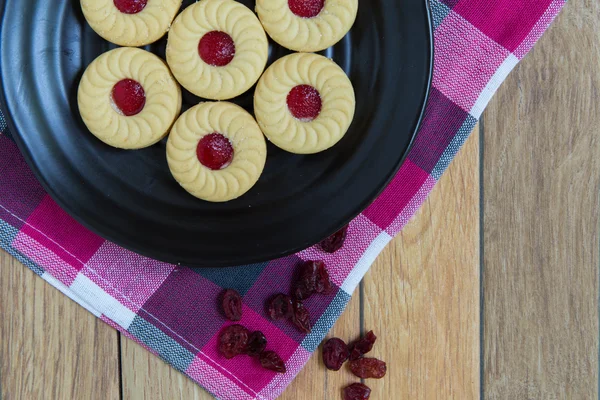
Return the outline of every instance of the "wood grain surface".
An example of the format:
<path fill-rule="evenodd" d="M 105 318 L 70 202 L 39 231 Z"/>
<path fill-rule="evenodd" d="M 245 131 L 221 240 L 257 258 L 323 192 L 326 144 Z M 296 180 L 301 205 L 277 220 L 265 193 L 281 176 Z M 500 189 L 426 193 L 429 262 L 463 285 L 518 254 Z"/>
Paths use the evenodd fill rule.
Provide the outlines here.
<path fill-rule="evenodd" d="M 118 335 L 116 331 L 72 301 L 0 249 L 0 399 L 6 400 L 35 399 L 119 399 L 119 370 Z"/>
<path fill-rule="evenodd" d="M 364 280 L 364 330 L 372 329 L 382 337 L 372 354 L 387 361 L 389 370 L 385 380 L 367 382 L 373 388 L 372 399 L 476 399 L 479 394 L 479 293 L 480 289 L 479 252 L 479 145 L 477 128 L 413 220 L 380 256 Z"/>
<path fill-rule="evenodd" d="M 486 399 L 598 399 L 598 215 L 600 171 L 600 103 L 597 95 L 600 85 L 600 3 L 595 0 L 571 0 L 548 32 L 504 84 L 484 116 L 484 243 L 484 386 Z"/>
<path fill-rule="evenodd" d="M 390 246 L 386 248 L 364 280 L 364 330 L 372 329 L 380 334 L 381 339 L 373 353 L 388 362 L 389 372 L 384 380 L 367 382 L 373 388 L 372 399 L 476 399 L 479 393 L 479 139 L 477 128 L 415 217 Z"/>
<path fill-rule="evenodd" d="M 595 0 L 571 0 L 552 28 L 504 84 L 486 112 L 480 128 L 474 132 L 419 213 L 379 257 L 330 335 L 349 340 L 372 328 L 380 337 L 372 354 L 388 362 L 388 375 L 384 380 L 366 382 L 373 388 L 372 399 L 598 399 L 598 301 L 600 148 L 597 137 L 600 124 L 598 89 L 600 82 L 600 4 Z M 0 399 L 211 399 L 207 393 L 131 340 L 122 337 L 0 250 Z M 281 398 L 285 400 L 341 399 L 341 388 L 355 380 L 347 370 L 336 373 L 325 371 L 317 353 Z"/>

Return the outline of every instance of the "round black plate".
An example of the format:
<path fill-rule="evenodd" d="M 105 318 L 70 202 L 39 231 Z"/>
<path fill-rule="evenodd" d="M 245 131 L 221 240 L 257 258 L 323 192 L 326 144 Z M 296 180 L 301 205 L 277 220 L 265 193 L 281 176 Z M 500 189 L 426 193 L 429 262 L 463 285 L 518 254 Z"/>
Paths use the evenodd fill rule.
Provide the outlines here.
<path fill-rule="evenodd" d="M 349 132 L 339 144 L 327 152 L 309 156 L 292 155 L 269 145 L 265 172 L 256 186 L 242 198 L 223 204 L 214 204 L 198 200 L 186 193 L 172 178 L 167 167 L 164 142 L 141 151 L 122 151 L 105 146 L 88 132 L 78 113 L 76 94 L 82 72 L 94 58 L 113 47 L 94 33 L 84 20 L 78 0 L 0 0 L 1 19 L 0 78 L 2 89 L 0 97 L 18 145 L 43 186 L 61 206 L 82 224 L 115 243 L 152 258 L 192 266 L 229 266 L 264 261 L 293 253 L 315 244 L 347 223 L 371 203 L 395 174 L 403 160 L 419 124 L 430 85 L 432 61 L 432 34 L 427 0 L 360 0 L 358 19 L 350 33 L 339 44 L 323 53 L 338 63 L 349 75 L 355 87 L 357 102 L 356 117 Z M 252 111 L 251 91 L 232 101 Z M 271 62 L 289 52 L 279 46 L 271 45 Z M 163 57 L 166 43 L 164 39 L 147 49 Z M 201 100 L 184 92 L 185 109 Z M 254 0 L 243 0 L 244 4 L 254 9 Z M 184 7 L 194 1 L 184 0 Z"/>

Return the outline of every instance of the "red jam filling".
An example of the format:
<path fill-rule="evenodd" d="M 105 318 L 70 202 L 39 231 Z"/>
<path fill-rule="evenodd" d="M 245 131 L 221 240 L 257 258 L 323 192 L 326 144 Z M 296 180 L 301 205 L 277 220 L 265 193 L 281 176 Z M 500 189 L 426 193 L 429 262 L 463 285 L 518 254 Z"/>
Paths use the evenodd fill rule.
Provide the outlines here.
<path fill-rule="evenodd" d="M 318 117 L 322 109 L 322 99 L 317 89 L 309 85 L 300 85 L 293 88 L 289 93 L 287 97 L 287 104 L 288 108 L 294 117 L 299 120 L 305 122 L 310 122 Z"/>
<path fill-rule="evenodd" d="M 325 4 L 325 0 L 288 0 L 288 5 L 291 11 L 296 15 L 303 18 L 312 18 L 317 16 L 323 9 Z"/>
<path fill-rule="evenodd" d="M 128 14 L 136 14 L 142 11 L 146 7 L 148 0 L 113 0 L 114 4 L 121 13 Z"/>
<path fill-rule="evenodd" d="M 219 133 L 213 133 L 203 137 L 199 142 L 197 148 L 197 157 L 201 164 L 212 170 L 220 170 L 225 168 L 230 165 L 233 159 L 234 151 L 232 144 L 226 137 Z"/>
<path fill-rule="evenodd" d="M 115 105 L 124 116 L 132 116 L 141 112 L 145 106 L 146 100 L 145 91 L 140 83 L 131 79 L 124 79 L 115 84 L 112 90 L 112 99 Z"/>
<path fill-rule="evenodd" d="M 236 49 L 234 41 L 229 34 L 219 31 L 211 31 L 203 36 L 200 41 L 198 49 L 201 59 L 207 64 L 220 67 L 228 65 L 234 58 Z"/>

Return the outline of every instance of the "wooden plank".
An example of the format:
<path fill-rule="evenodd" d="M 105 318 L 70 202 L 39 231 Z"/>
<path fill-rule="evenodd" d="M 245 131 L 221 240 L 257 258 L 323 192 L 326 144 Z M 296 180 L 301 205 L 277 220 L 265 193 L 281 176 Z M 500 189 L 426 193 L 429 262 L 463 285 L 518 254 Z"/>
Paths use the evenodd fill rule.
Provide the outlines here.
<path fill-rule="evenodd" d="M 479 141 L 476 129 L 417 215 L 390 246 L 386 248 L 364 280 L 364 330 L 373 329 L 379 337 L 372 355 L 387 361 L 388 373 L 384 379 L 366 381 L 372 389 L 372 399 L 476 399 L 479 395 L 479 349 L 480 282 L 479 223 Z"/>
<path fill-rule="evenodd" d="M 129 400 L 146 399 L 181 399 L 208 400 L 214 398 L 190 380 L 150 353 L 132 340 L 122 337 L 122 377 L 124 398 Z M 337 373 L 329 372 L 325 369 L 319 354 L 312 357 L 307 365 L 280 398 L 282 400 L 312 400 L 322 398 L 338 398 L 341 388 L 354 381 L 350 372 L 346 371 Z M 360 328 L 360 300 L 358 295 L 352 298 L 347 308 L 332 330 L 329 336 L 354 337 Z"/>
<path fill-rule="evenodd" d="M 600 181 L 600 149 L 598 138 L 600 111 L 598 92 L 600 85 L 600 44 L 598 40 L 600 5 L 599 1 L 571 0 L 549 31 L 503 86 L 485 114 L 484 133 L 484 391 L 486 399 L 598 399 L 598 212 Z"/>
<path fill-rule="evenodd" d="M 0 399 L 115 399 L 120 397 L 117 332 L 72 301 L 3 251 L 0 250 L 0 352 Z"/>

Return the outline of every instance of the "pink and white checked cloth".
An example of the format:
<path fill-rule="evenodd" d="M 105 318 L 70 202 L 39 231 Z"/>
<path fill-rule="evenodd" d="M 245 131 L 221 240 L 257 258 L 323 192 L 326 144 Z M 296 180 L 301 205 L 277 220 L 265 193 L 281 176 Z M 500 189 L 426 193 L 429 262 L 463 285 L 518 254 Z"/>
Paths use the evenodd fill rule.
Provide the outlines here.
<path fill-rule="evenodd" d="M 432 90 L 422 126 L 407 160 L 396 177 L 380 197 L 351 224 L 347 245 L 335 255 L 325 256 L 336 289 L 329 295 L 310 298 L 306 305 L 311 311 L 314 328 L 311 334 L 301 334 L 288 324 L 270 321 L 264 314 L 264 301 L 277 292 L 286 291 L 295 268 L 301 260 L 325 257 L 323 253 L 313 248 L 283 259 L 228 270 L 216 269 L 191 270 L 159 262 L 134 254 L 100 238 L 79 225 L 55 204 L 41 188 L 16 148 L 0 111 L 0 189 L 0 245 L 51 284 L 94 314 L 156 354 L 220 399 L 275 399 L 299 372 L 343 310 L 352 293 L 378 254 L 415 213 L 469 135 L 488 102 L 506 76 L 534 45 L 564 4 L 564 0 L 430 0 L 435 28 L 435 64 Z M 244 297 L 244 316 L 241 323 L 253 330 L 261 330 L 268 337 L 271 349 L 276 350 L 286 362 L 289 371 L 283 375 L 261 369 L 249 356 L 226 361 L 216 350 L 217 334 L 227 323 L 213 304 L 222 288 L 236 288 Z"/>

